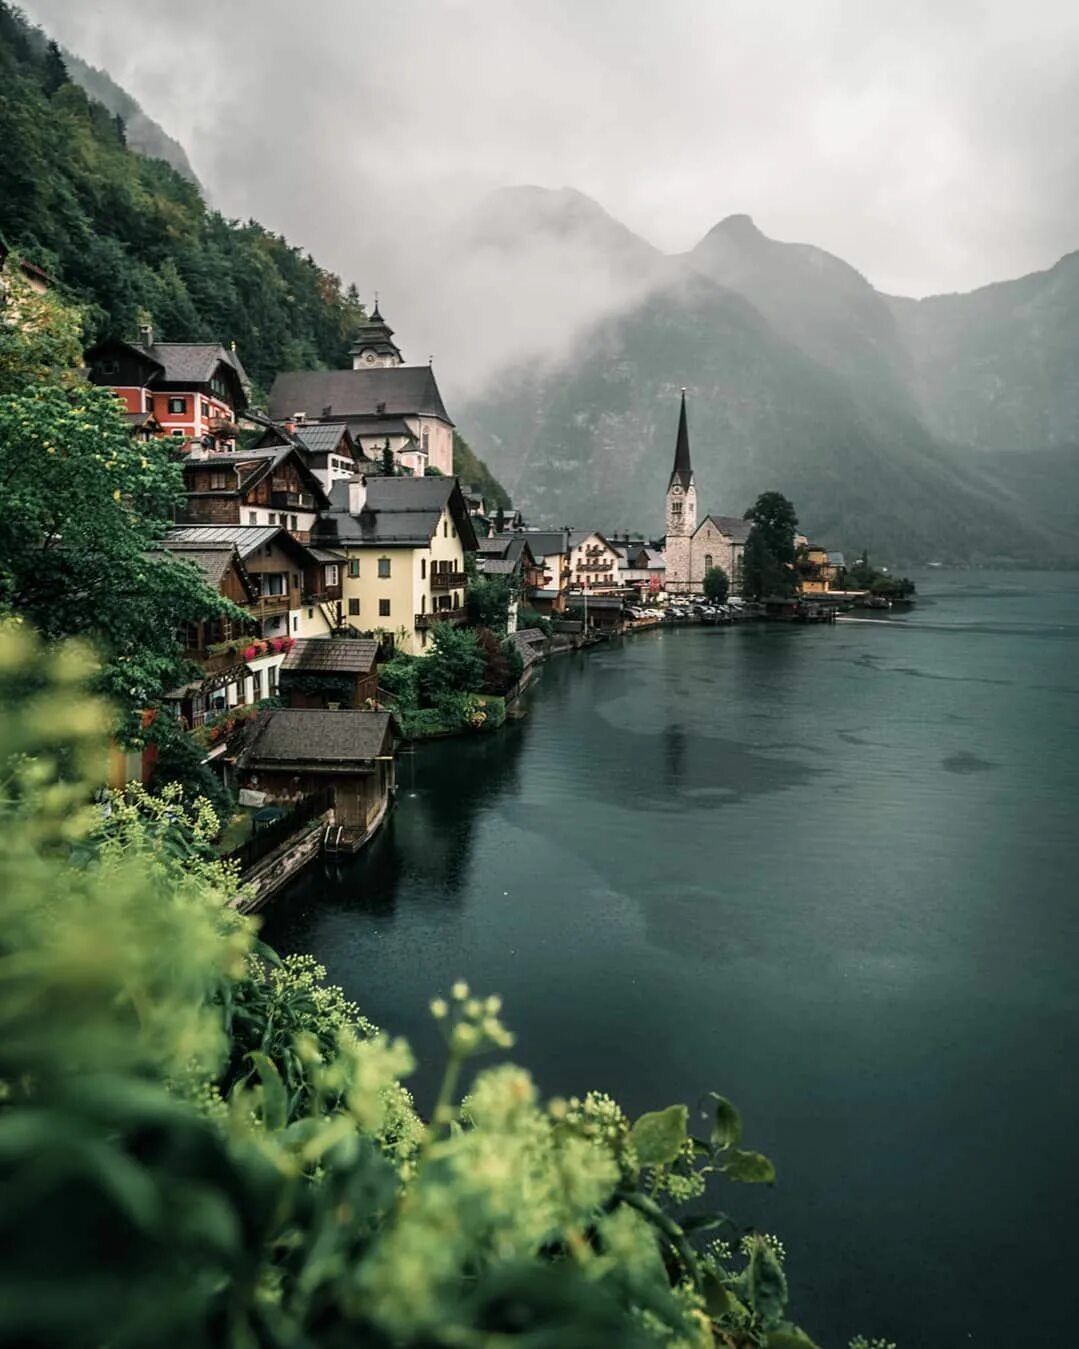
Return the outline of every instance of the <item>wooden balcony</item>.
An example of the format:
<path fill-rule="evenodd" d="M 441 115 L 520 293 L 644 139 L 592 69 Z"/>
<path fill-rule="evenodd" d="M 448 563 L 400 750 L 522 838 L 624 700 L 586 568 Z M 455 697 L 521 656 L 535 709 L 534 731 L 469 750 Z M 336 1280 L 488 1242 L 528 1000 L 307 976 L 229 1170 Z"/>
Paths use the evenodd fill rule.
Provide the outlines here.
<path fill-rule="evenodd" d="M 464 621 L 466 617 L 466 611 L 462 608 L 436 611 L 430 613 L 416 614 L 414 626 L 418 629 L 427 629 L 442 622 L 458 623 Z"/>
<path fill-rule="evenodd" d="M 445 591 L 457 588 L 464 588 L 467 583 L 467 574 L 462 571 L 432 571 L 429 576 L 432 591 Z"/>
<path fill-rule="evenodd" d="M 274 490 L 271 493 L 271 505 L 279 509 L 283 508 L 302 509 L 307 510 L 314 509 L 314 498 L 310 493 Z"/>
<path fill-rule="evenodd" d="M 259 618 L 288 613 L 290 608 L 290 598 L 289 593 L 278 595 L 261 595 L 244 607 L 253 615 Z"/>

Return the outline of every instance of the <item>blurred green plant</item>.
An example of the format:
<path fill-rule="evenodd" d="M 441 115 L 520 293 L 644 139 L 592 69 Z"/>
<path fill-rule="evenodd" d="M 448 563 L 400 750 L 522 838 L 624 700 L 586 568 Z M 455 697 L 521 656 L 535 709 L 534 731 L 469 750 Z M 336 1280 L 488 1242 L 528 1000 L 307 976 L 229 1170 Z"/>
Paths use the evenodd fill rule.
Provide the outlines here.
<path fill-rule="evenodd" d="M 699 1206 L 715 1182 L 772 1182 L 772 1163 L 741 1147 L 741 1117 L 722 1096 L 708 1097 L 704 1137 L 691 1135 L 689 1109 L 678 1104 L 631 1121 L 607 1095 L 542 1102 L 527 1071 L 505 1063 L 478 1073 L 464 1101 L 459 1086 L 476 1056 L 512 1046 L 498 997 L 476 997 L 462 981 L 430 1006 L 446 1042 L 446 1068 L 430 1121 L 420 1119 L 402 1080 L 414 1067 L 408 1046 L 371 1026 L 310 958 L 278 959 L 233 906 L 241 890 L 235 870 L 211 854 L 218 823 L 206 803 L 188 807 L 179 791 L 96 793 L 110 711 L 85 691 L 94 671 L 81 648 L 41 644 L 25 626 L 0 629 L 0 1221 L 0 1342 L 63 1349 L 380 1347 L 582 1349 L 605 1345 L 792 1349 L 812 1342 L 787 1319 L 783 1246 L 772 1237 L 739 1231 L 725 1214 Z M 722 1228 L 730 1242 L 698 1243 Z"/>

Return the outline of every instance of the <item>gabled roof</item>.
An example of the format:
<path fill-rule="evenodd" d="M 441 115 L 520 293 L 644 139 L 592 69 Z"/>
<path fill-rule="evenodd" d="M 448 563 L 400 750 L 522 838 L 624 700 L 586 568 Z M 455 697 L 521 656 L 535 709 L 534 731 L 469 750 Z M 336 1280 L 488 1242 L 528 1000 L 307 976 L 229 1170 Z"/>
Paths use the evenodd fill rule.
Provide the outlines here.
<path fill-rule="evenodd" d="M 430 366 L 398 366 L 356 370 L 282 372 L 276 377 L 270 393 L 269 410 L 271 418 L 282 419 L 302 410 L 309 421 L 351 421 L 357 418 L 385 415 L 390 416 L 427 415 L 436 417 L 452 425 Z"/>
<path fill-rule="evenodd" d="M 569 535 L 569 544 L 571 548 L 578 547 L 589 539 L 596 538 L 608 549 L 617 554 L 617 548 L 599 530 L 572 530 Z"/>
<path fill-rule="evenodd" d="M 699 532 L 708 521 L 712 522 L 718 530 L 736 544 L 744 544 L 752 527 L 752 522 L 739 518 L 713 514 L 709 514 L 700 523 L 696 532 Z"/>
<path fill-rule="evenodd" d="M 379 642 L 369 639 L 356 639 L 319 637 L 297 639 L 281 665 L 284 671 L 315 673 L 344 673 L 369 674 L 375 666 L 379 650 Z"/>
<path fill-rule="evenodd" d="M 350 431 L 348 427 L 339 423 L 305 423 L 296 425 L 293 433 L 294 437 L 304 449 L 311 453 L 323 453 L 338 452 L 342 440 L 346 440 L 349 454 L 354 456 L 354 448 Z"/>
<path fill-rule="evenodd" d="M 300 562 L 305 563 L 310 560 L 310 553 L 288 531 L 279 525 L 265 526 L 235 524 L 217 525 L 176 525 L 169 529 L 161 545 L 171 551 L 178 545 L 201 547 L 233 543 L 242 560 L 248 558 L 267 545 L 272 544 L 282 547 Z"/>
<path fill-rule="evenodd" d="M 261 482 L 283 463 L 291 459 L 312 495 L 316 508 L 323 509 L 329 505 L 329 500 L 320 481 L 309 468 L 295 444 L 265 447 L 244 452 L 213 453 L 204 457 L 188 457 L 183 464 L 184 475 L 206 468 L 229 467 L 237 471 L 236 486 L 223 489 L 213 489 L 208 495 L 244 495 Z M 200 493 L 188 495 L 206 495 Z"/>
<path fill-rule="evenodd" d="M 223 363 L 232 370 L 243 387 L 250 387 L 250 381 L 237 354 L 219 343 L 167 343 L 155 342 L 149 347 L 134 342 L 127 344 L 163 367 L 165 383 L 208 383 L 219 364 Z"/>
<path fill-rule="evenodd" d="M 234 567 L 243 586 L 252 600 L 257 596 L 257 589 L 250 577 L 234 544 L 228 543 L 190 543 L 166 537 L 160 549 L 175 559 L 191 563 L 199 569 L 208 583 L 215 588 L 219 588 L 230 568 Z"/>
<path fill-rule="evenodd" d="M 284 708 L 271 711 L 260 717 L 250 738 L 238 757 L 238 763 L 245 767 L 284 765 L 304 763 L 330 768 L 340 768 L 367 763 L 392 749 L 391 713 L 355 709 L 331 710 Z"/>
<path fill-rule="evenodd" d="M 551 531 L 530 531 L 522 531 L 523 535 L 528 542 L 534 557 L 538 560 L 542 557 L 563 554 L 567 551 L 567 531 L 563 530 Z"/>
<path fill-rule="evenodd" d="M 355 438 L 369 438 L 404 437 L 415 441 L 415 435 L 401 416 L 373 416 L 360 418 L 350 418 L 346 424 L 350 432 Z"/>
<path fill-rule="evenodd" d="M 427 546 L 434 535 L 444 509 L 449 509 L 463 547 L 470 551 L 475 549 L 476 541 L 470 518 L 454 478 L 439 475 L 428 477 L 368 477 L 365 508 L 358 517 L 349 512 L 349 484 L 344 479 L 332 485 L 330 510 L 319 518 L 312 532 L 313 540 L 324 546 L 359 544 L 391 546 Z"/>

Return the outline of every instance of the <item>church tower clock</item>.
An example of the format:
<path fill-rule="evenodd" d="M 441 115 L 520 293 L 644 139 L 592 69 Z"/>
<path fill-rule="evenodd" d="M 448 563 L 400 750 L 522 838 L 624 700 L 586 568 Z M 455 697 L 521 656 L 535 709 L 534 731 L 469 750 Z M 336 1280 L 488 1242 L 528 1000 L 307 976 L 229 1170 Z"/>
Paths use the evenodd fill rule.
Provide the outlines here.
<path fill-rule="evenodd" d="M 380 314 L 377 295 L 374 308 L 368 320 L 358 331 L 350 348 L 354 369 L 366 369 L 399 366 L 403 364 L 403 356 L 393 339 L 393 331 Z"/>
<path fill-rule="evenodd" d="M 697 526 L 697 495 L 691 463 L 686 408 L 686 388 L 681 390 L 681 404 L 674 462 L 666 497 L 665 588 L 672 593 L 687 593 L 690 589 L 691 540 Z"/>

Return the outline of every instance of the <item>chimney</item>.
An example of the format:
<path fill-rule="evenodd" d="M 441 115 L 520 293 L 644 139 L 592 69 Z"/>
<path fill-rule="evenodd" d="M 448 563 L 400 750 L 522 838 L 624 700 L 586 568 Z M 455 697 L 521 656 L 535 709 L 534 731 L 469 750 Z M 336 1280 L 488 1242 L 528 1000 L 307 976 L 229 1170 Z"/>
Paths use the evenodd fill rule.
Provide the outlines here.
<path fill-rule="evenodd" d="M 366 476 L 362 474 L 356 474 L 348 480 L 349 502 L 349 513 L 353 516 L 359 516 L 365 507 L 367 492 Z"/>
<path fill-rule="evenodd" d="M 141 324 L 138 330 L 140 344 L 145 347 L 150 348 L 154 346 L 154 331 L 151 324 Z"/>
<path fill-rule="evenodd" d="M 292 420 L 295 425 L 301 425 L 305 423 L 306 419 L 306 414 L 303 410 L 294 412 Z"/>

